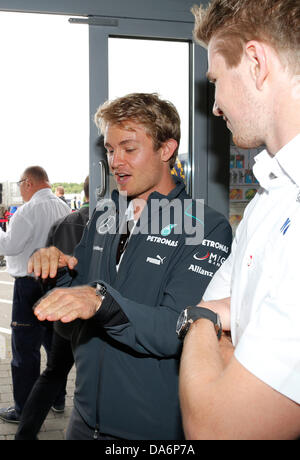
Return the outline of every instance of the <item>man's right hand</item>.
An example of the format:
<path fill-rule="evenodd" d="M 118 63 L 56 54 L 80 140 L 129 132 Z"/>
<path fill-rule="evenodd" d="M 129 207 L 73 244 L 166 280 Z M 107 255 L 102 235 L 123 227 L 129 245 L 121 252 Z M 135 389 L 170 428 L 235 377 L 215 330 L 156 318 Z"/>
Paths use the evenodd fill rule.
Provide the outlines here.
<path fill-rule="evenodd" d="M 28 273 L 34 273 L 36 277 L 40 277 L 43 279 L 49 278 L 47 277 L 53 278 L 56 276 L 58 268 L 67 267 L 70 269 L 72 269 L 77 265 L 78 261 L 75 257 L 65 254 L 57 248 L 53 246 L 47 248 L 43 248 L 36 251 L 33 254 L 30 258 L 28 264 Z"/>

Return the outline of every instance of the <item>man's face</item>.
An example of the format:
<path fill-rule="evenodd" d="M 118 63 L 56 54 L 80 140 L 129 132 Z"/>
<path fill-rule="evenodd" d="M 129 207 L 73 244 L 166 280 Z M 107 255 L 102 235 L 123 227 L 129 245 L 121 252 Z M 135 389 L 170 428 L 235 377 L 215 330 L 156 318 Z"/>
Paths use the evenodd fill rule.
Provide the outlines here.
<path fill-rule="evenodd" d="M 163 185 L 163 170 L 165 167 L 161 159 L 160 150 L 154 151 L 152 138 L 146 132 L 143 126 L 131 121 L 127 121 L 126 126 L 107 124 L 104 140 L 108 161 L 109 167 L 115 178 L 119 192 L 127 195 L 133 198 L 139 198 L 147 200 L 149 194 L 156 190 L 160 190 L 161 185 Z"/>
<path fill-rule="evenodd" d="M 20 193 L 24 202 L 26 202 L 30 200 L 31 196 L 30 189 L 28 186 L 28 179 L 23 175 L 22 175 L 18 183 L 20 191 Z"/>
<path fill-rule="evenodd" d="M 234 143 L 241 148 L 253 148 L 262 145 L 263 139 L 262 135 L 264 124 L 262 118 L 263 108 L 259 107 L 260 103 L 257 99 L 255 91 L 255 85 L 251 76 L 250 70 L 246 59 L 243 58 L 241 62 L 237 67 L 233 68 L 228 67 L 224 58 L 217 50 L 217 42 L 212 38 L 208 48 L 208 58 L 209 66 L 207 75 L 209 80 L 215 85 L 215 101 L 213 111 L 214 115 L 223 117 L 226 122 L 227 126 L 232 133 Z"/>

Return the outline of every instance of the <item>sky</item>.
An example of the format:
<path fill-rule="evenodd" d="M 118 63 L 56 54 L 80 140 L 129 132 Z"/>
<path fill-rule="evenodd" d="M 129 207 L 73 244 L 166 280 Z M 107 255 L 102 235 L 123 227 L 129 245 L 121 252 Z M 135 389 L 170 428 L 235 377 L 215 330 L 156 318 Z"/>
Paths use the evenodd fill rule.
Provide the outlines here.
<path fill-rule="evenodd" d="M 0 181 L 17 181 L 26 167 L 39 164 L 45 168 L 51 182 L 82 182 L 88 173 L 89 153 L 89 90 L 88 29 L 87 25 L 71 25 L 65 16 L 12 13 L 0 13 L 0 60 L 1 64 L 0 81 L 0 153 L 1 157 L 0 172 Z"/>
<path fill-rule="evenodd" d="M 0 12 L 0 61 L 1 65 L 0 80 L 0 182 L 13 182 L 18 180 L 27 166 L 38 165 L 45 167 L 51 182 L 83 182 L 89 171 L 89 59 L 88 26 L 68 23 L 68 17 L 57 15 L 11 13 Z M 189 100 L 189 51 L 187 43 L 152 40 L 141 40 L 109 38 L 109 99 L 133 92 L 158 92 L 160 96 L 173 102 L 178 110 L 182 121 L 182 137 L 180 152 L 186 154 L 188 150 Z"/>

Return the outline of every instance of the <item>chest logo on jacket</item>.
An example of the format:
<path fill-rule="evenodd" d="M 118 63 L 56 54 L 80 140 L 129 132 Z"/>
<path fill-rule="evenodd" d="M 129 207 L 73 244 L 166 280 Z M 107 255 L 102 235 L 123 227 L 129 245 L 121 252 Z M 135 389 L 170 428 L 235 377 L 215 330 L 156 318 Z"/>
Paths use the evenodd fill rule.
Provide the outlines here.
<path fill-rule="evenodd" d="M 155 243 L 166 245 L 173 247 L 177 247 L 178 245 L 178 241 L 165 238 L 163 238 L 151 235 L 148 235 L 146 239 L 146 241 L 149 241 Z"/>
<path fill-rule="evenodd" d="M 173 228 L 177 226 L 177 224 L 170 224 L 168 225 L 161 230 L 161 235 L 164 236 L 169 236 Z"/>
<path fill-rule="evenodd" d="M 166 258 L 167 257 L 163 257 L 163 258 L 158 255 L 157 254 L 156 258 L 147 257 L 146 262 L 147 262 L 157 265 L 162 265 L 164 262 Z"/>
<path fill-rule="evenodd" d="M 105 217 L 103 220 L 100 216 L 99 218 L 96 225 L 97 231 L 99 234 L 103 234 L 108 233 L 111 229 L 115 228 L 116 219 L 115 216 L 108 216 L 110 217 Z"/>
<path fill-rule="evenodd" d="M 288 218 L 282 226 L 280 230 L 280 231 L 284 236 L 285 234 L 289 228 L 291 223 L 290 218 Z"/>
<path fill-rule="evenodd" d="M 112 233 L 116 233 L 116 210 L 115 205 L 113 201 L 109 199 L 104 199 L 98 202 L 96 210 L 102 212 L 102 213 L 98 218 L 96 222 L 96 229 L 99 234 L 105 234 L 109 232 Z"/>
<path fill-rule="evenodd" d="M 205 259 L 208 263 L 216 266 L 219 267 L 223 264 L 226 258 L 223 256 L 222 255 L 211 252 L 207 252 L 203 257 L 198 251 L 197 253 L 193 255 L 193 258 L 198 261 L 205 261 Z"/>
<path fill-rule="evenodd" d="M 204 260 L 209 258 L 210 257 L 210 253 L 208 251 L 207 254 L 204 256 L 200 256 L 200 258 L 198 254 L 200 253 L 197 253 L 193 255 L 194 259 L 199 260 Z"/>

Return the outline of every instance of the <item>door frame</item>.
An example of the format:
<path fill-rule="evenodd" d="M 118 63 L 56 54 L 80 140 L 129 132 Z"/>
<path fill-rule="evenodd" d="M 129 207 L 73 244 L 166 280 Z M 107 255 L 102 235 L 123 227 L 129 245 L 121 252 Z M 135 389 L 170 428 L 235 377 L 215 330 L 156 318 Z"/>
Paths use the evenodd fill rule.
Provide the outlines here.
<path fill-rule="evenodd" d="M 90 64 L 90 182 L 91 191 L 102 189 L 99 161 L 105 161 L 106 155 L 99 139 L 99 134 L 93 120 L 93 116 L 100 104 L 106 101 L 108 97 L 108 41 L 110 36 L 133 38 L 165 39 L 189 42 L 190 56 L 190 99 L 189 103 L 190 113 L 189 153 L 190 157 L 190 169 L 188 181 L 188 191 L 195 198 L 202 198 L 207 202 L 207 167 L 208 163 L 207 156 L 208 106 L 208 84 L 205 76 L 207 67 L 207 56 L 205 50 L 193 43 L 192 27 L 190 23 L 167 21 L 141 20 L 116 18 L 114 26 L 110 25 L 112 18 L 107 18 L 108 25 L 102 25 L 106 18 L 101 18 L 100 25 L 89 25 Z M 90 196 L 91 210 L 96 204 L 96 192 Z"/>

